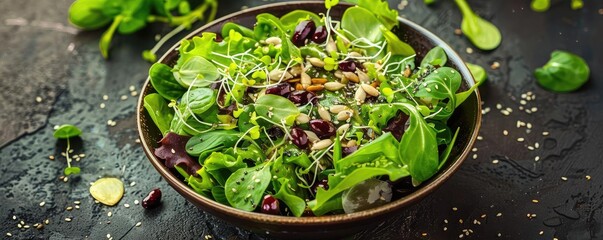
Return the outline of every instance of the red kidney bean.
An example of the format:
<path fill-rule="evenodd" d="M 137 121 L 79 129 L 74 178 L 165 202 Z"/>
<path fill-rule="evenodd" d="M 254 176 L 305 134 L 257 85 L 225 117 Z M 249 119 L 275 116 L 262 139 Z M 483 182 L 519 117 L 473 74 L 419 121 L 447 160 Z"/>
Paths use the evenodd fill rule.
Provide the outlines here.
<path fill-rule="evenodd" d="M 262 202 L 261 208 L 261 212 L 267 214 L 276 215 L 280 215 L 280 205 L 278 199 L 275 198 L 271 195 L 265 195 Z"/>
<path fill-rule="evenodd" d="M 145 197 L 142 201 L 142 207 L 146 209 L 150 209 L 158 206 L 159 205 L 161 200 L 162 194 L 159 188 L 155 188 L 149 193 L 147 197 Z"/>
<path fill-rule="evenodd" d="M 325 27 L 323 26 L 318 26 L 315 30 L 314 35 L 313 33 L 312 38 L 311 40 L 316 43 L 321 44 L 319 43 L 323 43 L 326 41 L 328 33 Z"/>
<path fill-rule="evenodd" d="M 301 47 L 299 46 L 304 46 L 306 42 L 306 40 L 313 36 L 314 33 L 316 28 L 314 22 L 310 20 L 306 20 L 301 22 L 296 26 L 294 33 L 292 37 L 292 41 L 296 46 Z"/>
<path fill-rule="evenodd" d="M 304 149 L 308 147 L 308 143 L 309 143 L 307 135 L 302 129 L 297 127 L 292 127 L 290 133 L 292 140 L 291 138 L 292 143 L 299 147 L 300 149 Z"/>
<path fill-rule="evenodd" d="M 315 94 L 311 92 L 302 90 L 298 90 L 293 92 L 289 94 L 288 99 L 294 103 L 303 105 L 306 104 L 311 101 L 315 103 L 319 99 L 317 99 Z"/>
<path fill-rule="evenodd" d="M 316 120 L 311 120 L 309 123 L 310 128 L 312 132 L 316 133 L 319 138 L 325 138 L 330 137 L 335 135 L 336 129 L 333 123 L 332 122 L 320 119 L 314 119 Z"/>
<path fill-rule="evenodd" d="M 340 62 L 338 65 L 339 70 L 349 72 L 353 72 L 356 70 L 357 66 L 357 64 L 353 61 L 342 61 L 344 62 Z"/>
<path fill-rule="evenodd" d="M 279 83 L 281 84 L 274 85 L 266 88 L 265 94 L 269 94 L 277 95 L 281 96 L 286 97 L 291 93 L 291 88 L 290 84 L 286 83 Z"/>

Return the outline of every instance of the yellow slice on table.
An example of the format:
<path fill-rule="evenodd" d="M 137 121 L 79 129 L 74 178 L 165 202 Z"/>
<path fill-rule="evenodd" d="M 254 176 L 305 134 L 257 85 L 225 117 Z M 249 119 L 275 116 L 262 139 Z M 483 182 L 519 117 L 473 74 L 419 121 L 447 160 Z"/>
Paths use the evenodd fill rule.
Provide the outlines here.
<path fill-rule="evenodd" d="M 124 186 L 122 181 L 116 178 L 107 177 L 109 178 L 102 178 L 93 183 L 92 184 L 89 190 L 93 198 L 104 204 L 108 206 L 112 206 L 116 204 L 120 201 L 123 196 L 124 192 Z"/>

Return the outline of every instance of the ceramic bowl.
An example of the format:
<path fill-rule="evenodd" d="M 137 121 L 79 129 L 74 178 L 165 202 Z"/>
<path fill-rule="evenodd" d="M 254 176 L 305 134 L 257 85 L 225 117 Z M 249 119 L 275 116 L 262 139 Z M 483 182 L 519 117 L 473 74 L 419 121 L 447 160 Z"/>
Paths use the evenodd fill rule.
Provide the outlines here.
<path fill-rule="evenodd" d="M 419 201 L 439 187 L 457 171 L 464 160 L 468 155 L 477 137 L 481 119 L 481 110 L 479 93 L 475 91 L 455 112 L 452 118 L 448 121 L 452 130 L 461 127 L 458 137 L 449 159 L 443 168 L 436 175 L 409 194 L 386 205 L 372 209 L 350 214 L 331 215 L 318 217 L 291 217 L 270 215 L 253 212 L 248 212 L 229 207 L 202 196 L 193 191 L 176 173 L 165 167 L 162 160 L 157 158 L 153 153 L 162 135 L 149 116 L 143 106 L 143 98 L 148 94 L 155 92 L 148 79 L 143 88 L 141 96 L 138 102 L 137 111 L 138 130 L 144 151 L 152 165 L 174 189 L 189 201 L 201 209 L 237 226 L 260 233 L 278 237 L 310 239 L 325 238 L 333 238 L 351 235 L 373 225 L 384 221 L 389 217 L 400 214 L 406 207 Z M 464 80 L 461 89 L 467 89 L 475 83 L 474 79 L 461 58 L 443 41 L 432 33 L 412 22 L 399 17 L 399 26 L 394 31 L 400 38 L 415 48 L 419 62 L 427 51 L 435 46 L 441 46 L 447 53 L 449 60 L 447 65 L 456 69 L 460 72 Z M 228 15 L 212 22 L 196 30 L 186 37 L 188 39 L 207 31 L 219 33 L 223 24 L 231 21 L 251 28 L 255 22 L 256 15 L 263 13 L 271 13 L 278 17 L 298 8 L 318 13 L 326 12 L 323 1 L 275 3 L 248 9 Z M 158 61 L 173 66 L 178 58 L 177 43 Z M 334 19 L 339 19 L 349 5 L 340 4 L 333 8 L 330 13 Z"/>

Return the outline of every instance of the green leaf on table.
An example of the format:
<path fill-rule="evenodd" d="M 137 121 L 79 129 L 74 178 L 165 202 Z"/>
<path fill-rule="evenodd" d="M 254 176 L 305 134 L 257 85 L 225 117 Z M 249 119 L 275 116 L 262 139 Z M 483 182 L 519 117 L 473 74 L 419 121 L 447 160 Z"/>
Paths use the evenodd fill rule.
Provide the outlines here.
<path fill-rule="evenodd" d="M 68 124 L 64 124 L 64 125 L 59 126 L 54 132 L 53 136 L 58 139 L 66 139 L 82 135 L 82 131 L 77 127 L 73 125 Z"/>
<path fill-rule="evenodd" d="M 456 4 L 460 9 L 462 13 L 463 17 L 461 24 L 461 29 L 464 35 L 478 48 L 484 50 L 492 50 L 496 48 L 500 45 L 502 37 L 500 31 L 496 26 L 489 22 L 481 18 L 472 11 L 470 7 L 465 0 L 455 0 Z"/>
<path fill-rule="evenodd" d="M 530 5 L 532 10 L 538 12 L 544 12 L 548 10 L 550 6 L 550 0 L 532 0 L 531 5 Z"/>
<path fill-rule="evenodd" d="M 253 211 L 260 204 L 265 191 L 269 185 L 271 179 L 270 166 L 270 161 L 253 167 L 237 169 L 227 180 L 224 188 L 226 197 L 231 206 L 244 211 Z"/>
<path fill-rule="evenodd" d="M 584 59 L 577 55 L 564 51 L 557 50 L 552 52 L 550 60 L 542 67 L 535 70 L 534 74 L 539 84 L 546 89 L 555 92 L 568 92 L 575 91 L 587 82 L 590 74 L 590 70 L 588 65 Z"/>
<path fill-rule="evenodd" d="M 74 174 L 79 174 L 81 170 L 79 167 L 68 167 L 64 169 L 64 173 L 66 177 L 67 176 Z"/>
<path fill-rule="evenodd" d="M 466 62 L 466 64 L 468 68 L 473 76 L 477 85 L 481 85 L 487 78 L 487 74 L 484 68 L 478 65 Z"/>

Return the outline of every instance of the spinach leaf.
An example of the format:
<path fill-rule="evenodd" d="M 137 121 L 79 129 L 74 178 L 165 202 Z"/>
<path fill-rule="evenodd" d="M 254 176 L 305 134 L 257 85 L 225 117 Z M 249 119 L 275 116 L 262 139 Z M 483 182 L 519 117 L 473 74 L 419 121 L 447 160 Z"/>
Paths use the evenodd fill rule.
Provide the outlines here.
<path fill-rule="evenodd" d="M 219 76 L 216 66 L 206 59 L 200 56 L 191 56 L 181 67 L 180 65 L 178 69 L 174 69 L 174 77 L 179 84 L 186 88 L 192 85 L 195 87 L 205 87 L 209 86 L 216 80 L 220 77 Z"/>
<path fill-rule="evenodd" d="M 214 90 L 207 88 L 196 88 L 186 92 L 182 95 L 181 104 L 187 105 L 190 110 L 195 114 L 200 115 L 207 111 L 211 106 L 215 105 L 216 97 Z"/>
<path fill-rule="evenodd" d="M 362 111 L 361 111 L 364 119 L 369 119 L 368 125 L 374 127 L 373 129 L 378 130 L 379 133 L 383 128 L 387 126 L 389 120 L 395 117 L 400 107 L 396 105 L 388 104 L 363 104 L 361 107 Z"/>
<path fill-rule="evenodd" d="M 426 77 L 415 94 L 416 97 L 431 98 L 438 100 L 448 99 L 448 103 L 439 102 L 435 111 L 440 111 L 433 119 L 446 119 L 450 117 L 457 104 L 455 92 L 460 88 L 462 78 L 459 72 L 449 67 L 442 67 L 435 70 Z"/>
<path fill-rule="evenodd" d="M 316 196 L 316 205 L 312 206 L 312 210 L 320 208 L 324 204 L 330 199 L 336 195 L 346 190 L 355 186 L 359 183 L 371 178 L 378 176 L 387 175 L 391 181 L 394 181 L 401 178 L 409 175 L 408 169 L 401 167 L 382 168 L 380 167 L 364 167 L 356 169 L 349 174 L 344 177 L 336 186 L 329 186 L 328 191 L 323 188 L 318 188 Z M 437 151 L 436 154 L 437 157 Z"/>
<path fill-rule="evenodd" d="M 387 29 L 382 25 L 380 27 L 381 31 L 387 42 L 388 51 L 392 53 L 394 55 L 400 55 L 405 57 L 415 55 L 415 52 L 413 48 L 408 44 L 400 40 L 394 33 Z"/>
<path fill-rule="evenodd" d="M 383 34 L 381 28 L 382 25 L 378 19 L 373 15 L 371 11 L 361 7 L 355 6 L 347 9 L 344 13 L 341 20 L 341 28 L 346 30 L 346 36 L 352 40 L 360 38 L 365 38 L 369 41 L 373 43 L 377 43 L 383 39 Z M 357 20 L 362 18 L 362 21 Z"/>
<path fill-rule="evenodd" d="M 437 172 L 439 163 L 436 133 L 434 129 L 428 125 L 421 115 L 413 105 L 401 103 L 401 104 L 408 112 L 410 125 L 403 135 L 398 148 L 399 152 L 399 156 L 403 163 L 408 164 L 408 169 L 413 180 L 413 182 L 419 183 L 428 179 Z"/>
<path fill-rule="evenodd" d="M 484 50 L 492 50 L 496 48 L 500 45 L 501 39 L 501 34 L 499 30 L 496 26 L 489 22 L 481 18 L 472 11 L 470 7 L 465 0 L 454 0 L 461 11 L 463 16 L 463 19 L 461 23 L 461 28 L 464 35 L 468 37 L 471 42 L 478 48 Z"/>
<path fill-rule="evenodd" d="M 306 207 L 306 203 L 303 199 L 299 197 L 294 194 L 292 189 L 290 189 L 291 185 L 294 185 L 294 183 L 290 183 L 291 180 L 288 178 L 280 178 L 277 180 L 281 183 L 280 188 L 274 197 L 284 202 L 292 212 L 294 216 L 299 217 L 302 215 Z"/>
<path fill-rule="evenodd" d="M 162 63 L 156 63 L 151 66 L 149 72 L 150 82 L 155 90 L 163 97 L 168 100 L 176 100 L 182 96 L 186 90 L 176 80 L 171 72 L 172 68 Z"/>
<path fill-rule="evenodd" d="M 151 118 L 164 137 L 170 129 L 170 123 L 173 118 L 174 113 L 173 109 L 169 107 L 164 98 L 160 95 L 156 93 L 152 93 L 144 97 L 143 101 L 144 107 Z"/>
<path fill-rule="evenodd" d="M 82 132 L 79 128 L 73 125 L 67 124 L 65 124 L 60 126 L 56 129 L 53 134 L 53 137 L 59 139 L 68 139 L 74 137 L 79 136 L 83 133 Z"/>
<path fill-rule="evenodd" d="M 294 10 L 280 17 L 280 20 L 286 31 L 288 31 L 292 33 L 295 29 L 299 22 L 306 20 L 311 20 L 316 24 L 320 24 L 322 20 L 321 21 L 321 17 L 314 13 L 309 11 L 303 10 Z"/>
<path fill-rule="evenodd" d="M 301 167 L 305 169 L 307 169 L 310 167 L 311 163 L 310 159 L 304 151 L 302 151 L 294 145 L 292 144 L 287 144 L 284 148 L 283 160 L 286 163 L 294 164 Z"/>
<path fill-rule="evenodd" d="M 247 211 L 253 211 L 260 204 L 265 191 L 269 184 L 271 179 L 270 166 L 270 162 L 267 162 L 253 167 L 237 169 L 227 180 L 225 186 L 225 194 L 227 199 L 231 206 L 235 207 L 235 208 Z"/>
<path fill-rule="evenodd" d="M 211 192 L 212 196 L 215 201 L 225 205 L 228 206 L 230 206 L 230 204 L 227 199 L 225 194 L 225 190 L 224 187 L 219 186 L 215 186 L 211 188 Z"/>
<path fill-rule="evenodd" d="M 420 67 L 424 67 L 428 65 L 436 66 L 440 67 L 445 65 L 447 61 L 447 56 L 443 48 L 439 46 L 435 46 L 437 47 L 432 48 L 425 56 L 421 62 Z"/>
<path fill-rule="evenodd" d="M 197 175 L 198 176 L 189 175 L 189 176 L 184 175 L 180 170 L 179 166 L 175 166 L 178 171 L 179 172 L 184 176 L 185 176 L 185 180 L 192 189 L 196 192 L 204 196 L 209 196 L 209 194 L 211 190 L 214 186 L 214 184 L 213 180 L 204 167 L 196 171 Z"/>
<path fill-rule="evenodd" d="M 584 59 L 577 55 L 564 51 L 557 50 L 552 52 L 550 60 L 541 68 L 536 69 L 534 73 L 539 84 L 545 89 L 556 92 L 568 92 L 575 91 L 587 82 L 590 74 L 590 69 Z"/>
<path fill-rule="evenodd" d="M 241 168 L 248 167 L 241 159 L 236 159 L 233 156 L 219 152 L 213 152 L 210 156 L 205 159 L 202 164 L 208 173 L 222 186 L 223 186 L 230 175 L 235 171 Z"/>
<path fill-rule="evenodd" d="M 123 16 L 120 15 L 115 17 L 112 23 L 107 30 L 103 33 L 99 42 L 99 47 L 101 54 L 105 59 L 108 58 L 108 53 L 111 41 L 114 34 L 117 28 L 123 20 Z"/>
<path fill-rule="evenodd" d="M 467 63 L 466 63 L 474 77 L 477 82 L 469 89 L 466 91 L 458 93 L 455 96 L 456 100 L 456 104 L 455 108 L 461 105 L 479 86 L 484 83 L 487 77 L 484 69 L 477 65 L 470 66 L 473 64 Z M 476 66 L 482 70 L 476 68 L 474 67 Z"/>
<path fill-rule="evenodd" d="M 240 132 L 232 130 L 217 130 L 209 132 L 200 134 L 193 137 L 186 143 L 186 152 L 192 156 L 199 156 L 199 159 L 203 160 L 210 154 L 215 151 L 218 151 L 225 148 L 233 147 L 240 137 Z"/>
<path fill-rule="evenodd" d="M 327 213 L 332 213 L 343 209 L 342 202 L 342 198 L 341 193 L 332 197 L 320 206 L 316 207 L 317 200 L 315 199 L 311 201 L 310 200 L 307 204 L 311 209 L 314 215 L 319 216 L 323 215 Z"/>
<path fill-rule="evenodd" d="M 368 144 L 361 146 L 358 150 L 342 159 L 333 163 L 335 168 L 338 173 L 348 173 L 364 164 L 371 164 L 377 167 L 386 167 L 390 165 L 389 161 L 396 167 L 401 167 L 402 163 L 397 152 L 399 143 L 391 133 L 388 132 L 383 134 Z M 386 161 L 383 161 L 384 159 L 379 159 L 380 156 L 383 156 Z"/>
<path fill-rule="evenodd" d="M 293 44 L 289 38 L 285 29 L 280 20 L 273 15 L 267 13 L 263 13 L 256 16 L 257 21 L 255 27 L 254 26 L 255 39 L 265 39 L 271 36 L 278 36 L 281 40 L 280 56 L 286 61 L 296 59 L 300 59 L 301 55 L 300 50 Z"/>
<path fill-rule="evenodd" d="M 291 101 L 286 98 L 276 95 L 271 94 L 267 94 L 258 98 L 254 105 L 256 113 L 259 115 L 267 118 L 279 124 L 283 119 L 285 123 L 290 126 L 294 123 L 295 119 L 300 113 L 297 107 Z"/>
<path fill-rule="evenodd" d="M 460 128 L 457 128 L 454 135 L 444 151 L 441 154 L 439 158 L 440 162 L 438 166 L 438 170 L 442 168 L 445 163 L 448 159 L 456 141 Z"/>

